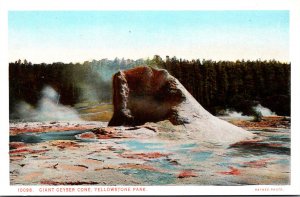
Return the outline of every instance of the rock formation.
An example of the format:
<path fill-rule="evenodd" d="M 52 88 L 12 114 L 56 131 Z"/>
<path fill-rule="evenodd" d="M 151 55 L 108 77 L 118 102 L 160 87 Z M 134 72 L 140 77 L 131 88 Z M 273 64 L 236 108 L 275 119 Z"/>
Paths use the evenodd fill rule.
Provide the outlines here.
<path fill-rule="evenodd" d="M 114 113 L 112 118 L 109 123 L 109 126 L 128 126 L 141 125 L 147 122 L 157 122 L 166 120 L 170 121 L 173 125 L 183 125 L 187 134 L 205 141 L 214 142 L 224 142 L 231 143 L 253 137 L 251 133 L 233 125 L 214 116 L 204 109 L 183 86 L 177 79 L 169 74 L 166 70 L 147 67 L 138 67 L 132 69 L 116 73 L 113 77 L 113 97 Z"/>

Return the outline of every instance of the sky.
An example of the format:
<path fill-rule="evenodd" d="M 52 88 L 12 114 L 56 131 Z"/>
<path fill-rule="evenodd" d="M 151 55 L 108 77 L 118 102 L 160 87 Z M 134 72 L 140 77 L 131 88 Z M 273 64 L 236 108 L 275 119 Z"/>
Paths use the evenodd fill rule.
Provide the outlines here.
<path fill-rule="evenodd" d="M 26 59 L 34 63 L 71 62 L 79 62 L 104 59 L 102 58 L 114 59 L 115 57 L 128 59 L 151 58 L 155 55 L 160 55 L 163 59 L 167 56 L 185 59 L 190 59 L 234 60 L 240 59 L 251 60 L 267 60 L 274 59 L 280 61 L 289 62 L 289 11 L 258 10 L 260 11 L 9 11 L 8 20 L 8 31 L 9 61 L 13 62 L 19 59 Z"/>

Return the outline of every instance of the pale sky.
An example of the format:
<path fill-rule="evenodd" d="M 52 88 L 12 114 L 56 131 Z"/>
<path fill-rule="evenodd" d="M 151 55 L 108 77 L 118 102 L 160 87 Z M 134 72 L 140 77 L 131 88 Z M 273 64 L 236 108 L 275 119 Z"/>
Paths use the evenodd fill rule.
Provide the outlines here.
<path fill-rule="evenodd" d="M 39 63 L 43 62 L 50 63 L 59 61 L 64 62 L 79 62 L 95 60 L 99 60 L 103 58 L 114 59 L 115 57 L 135 59 L 151 57 L 157 54 L 163 58 L 167 55 L 185 59 L 237 60 L 237 59 L 254 60 L 258 59 L 265 60 L 275 59 L 281 61 L 289 61 L 289 11 L 259 11 L 10 11 L 8 24 L 9 38 L 9 61 L 15 61 L 19 59 L 26 59 L 34 63 Z"/>

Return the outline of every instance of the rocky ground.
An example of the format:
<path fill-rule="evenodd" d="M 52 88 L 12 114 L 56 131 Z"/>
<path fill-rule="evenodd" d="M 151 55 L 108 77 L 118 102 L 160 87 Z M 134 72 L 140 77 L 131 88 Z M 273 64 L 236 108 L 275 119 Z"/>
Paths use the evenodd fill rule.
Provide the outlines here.
<path fill-rule="evenodd" d="M 68 121 L 46 121 L 44 122 L 11 122 L 10 125 L 10 135 L 16 135 L 22 133 L 31 132 L 35 133 L 44 132 L 59 131 L 80 130 L 84 130 L 91 129 L 99 127 L 103 127 L 107 125 L 107 123 L 98 121 L 74 121 L 76 122 Z"/>
<path fill-rule="evenodd" d="M 230 120 L 228 121 L 235 125 L 243 128 L 249 130 L 271 129 L 276 128 L 290 128 L 290 125 L 291 121 L 289 117 L 279 116 L 267 116 L 269 117 L 264 117 L 263 116 L 262 121 L 257 122 L 253 121 L 236 119 Z"/>
<path fill-rule="evenodd" d="M 283 117 L 269 117 L 258 123 L 245 120 L 227 120 L 250 131 L 257 136 L 250 140 L 243 141 L 227 146 L 220 144 L 196 140 L 193 136 L 183 132 L 185 126 L 175 127 L 167 121 L 163 121 L 156 124 L 150 123 L 136 127 L 107 127 L 107 123 L 99 122 L 38 122 L 10 123 L 10 181 L 12 185 L 250 185 L 254 184 L 267 185 L 285 185 L 290 183 L 290 120 Z"/>

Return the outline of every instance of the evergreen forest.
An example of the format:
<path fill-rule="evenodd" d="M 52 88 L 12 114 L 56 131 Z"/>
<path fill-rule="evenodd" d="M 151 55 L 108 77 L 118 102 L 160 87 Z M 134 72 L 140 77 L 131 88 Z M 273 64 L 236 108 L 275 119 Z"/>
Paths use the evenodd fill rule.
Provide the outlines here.
<path fill-rule="evenodd" d="M 235 61 L 217 61 L 201 59 L 190 60 L 179 59 L 175 57 L 171 58 L 167 56 L 164 61 L 160 56 L 156 55 L 151 59 L 126 60 L 116 58 L 112 60 L 105 59 L 99 60 L 87 61 L 83 63 L 67 63 L 57 62 L 50 64 L 43 63 L 39 64 L 33 64 L 26 60 L 13 62 L 9 63 L 9 81 L 10 117 L 14 112 L 19 102 L 24 101 L 34 106 L 37 105 L 38 101 L 41 97 L 41 90 L 46 86 L 50 86 L 54 88 L 59 95 L 59 102 L 64 105 L 73 106 L 76 104 L 86 102 L 100 102 L 111 103 L 112 95 L 112 75 L 118 71 L 144 65 L 168 70 L 170 74 L 176 77 L 195 98 L 202 106 L 213 114 L 221 114 L 228 109 L 237 111 L 247 115 L 253 115 L 253 106 L 260 104 L 270 109 L 278 115 L 289 116 L 290 112 L 291 84 L 290 86 L 291 68 L 291 63 L 283 63 L 275 60 L 263 61 L 260 60 L 252 61 L 239 60 Z"/>

